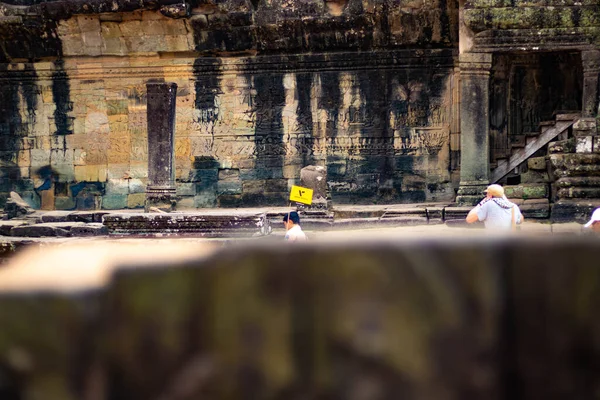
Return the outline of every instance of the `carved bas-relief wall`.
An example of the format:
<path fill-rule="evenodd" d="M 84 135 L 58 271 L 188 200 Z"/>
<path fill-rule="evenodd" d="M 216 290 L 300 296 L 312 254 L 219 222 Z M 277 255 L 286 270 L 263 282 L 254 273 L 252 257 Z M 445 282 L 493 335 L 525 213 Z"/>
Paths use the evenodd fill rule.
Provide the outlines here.
<path fill-rule="evenodd" d="M 327 2 L 231 1 L 218 4 L 160 6 L 153 2 L 78 3 L 69 0 L 44 2 L 8 0 L 0 8 L 0 126 L 0 206 L 10 191 L 17 190 L 30 204 L 43 209 L 143 208 L 148 177 L 146 86 L 147 82 L 173 82 L 177 84 L 174 148 L 176 188 L 179 208 L 287 205 L 290 185 L 300 184 L 300 169 L 311 164 L 326 166 L 333 202 L 379 203 L 453 200 L 456 181 L 450 174 L 457 169 L 458 105 L 455 77 L 457 30 L 457 4 L 452 2 L 406 2 L 401 9 L 390 2 Z"/>
<path fill-rule="evenodd" d="M 286 204 L 289 186 L 299 183 L 300 169 L 308 164 L 326 165 L 333 200 L 339 202 L 355 201 L 369 202 L 447 200 L 453 197 L 449 168 L 449 119 L 452 109 L 452 52 L 432 52 L 420 58 L 411 57 L 409 52 L 371 54 L 368 60 L 359 55 L 341 54 L 334 56 L 317 55 L 300 57 L 256 57 L 232 61 L 203 60 L 195 65 L 196 106 L 192 111 L 194 115 L 186 129 L 190 136 L 189 154 L 197 163 L 192 174 L 199 183 L 199 202 L 209 205 L 216 199 L 217 205 L 239 205 Z M 208 175 L 216 178 L 209 187 L 201 182 Z"/>
<path fill-rule="evenodd" d="M 301 168 L 310 164 L 326 165 L 334 202 L 411 202 L 452 199 L 454 194 L 450 177 L 450 121 L 454 105 L 453 51 L 429 51 L 416 58 L 411 51 L 359 54 L 296 56 L 272 56 L 155 60 L 152 66 L 133 58 L 116 65 L 83 58 L 60 63 L 12 64 L 13 70 L 6 73 L 1 128 L 5 134 L 2 156 L 3 194 L 16 189 L 29 201 L 44 209 L 142 208 L 148 176 L 145 83 L 150 80 L 174 81 L 178 86 L 175 140 L 175 168 L 180 208 L 192 207 L 286 205 L 290 186 L 299 182 Z"/>

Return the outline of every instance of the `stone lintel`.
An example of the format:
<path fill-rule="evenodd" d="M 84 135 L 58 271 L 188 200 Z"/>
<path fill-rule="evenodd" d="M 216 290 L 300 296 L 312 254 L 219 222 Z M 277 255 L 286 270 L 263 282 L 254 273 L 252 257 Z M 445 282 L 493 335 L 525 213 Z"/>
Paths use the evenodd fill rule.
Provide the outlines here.
<path fill-rule="evenodd" d="M 492 65 L 492 61 L 493 57 L 492 53 L 464 53 L 459 55 L 459 59 L 461 75 L 476 75 L 489 76 Z"/>
<path fill-rule="evenodd" d="M 575 28 L 569 29 L 558 28 L 554 29 L 493 29 L 484 31 L 477 34 L 474 39 L 474 49 L 479 52 L 508 53 L 520 52 L 537 53 L 552 51 L 585 51 L 592 48 L 590 44 L 598 33 L 598 28 Z"/>

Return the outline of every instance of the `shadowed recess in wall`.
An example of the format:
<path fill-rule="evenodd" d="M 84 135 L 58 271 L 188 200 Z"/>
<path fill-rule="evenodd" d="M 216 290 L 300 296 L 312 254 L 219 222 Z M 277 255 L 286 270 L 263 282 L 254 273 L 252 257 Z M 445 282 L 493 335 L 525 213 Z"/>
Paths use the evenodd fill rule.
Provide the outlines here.
<path fill-rule="evenodd" d="M 194 63 L 193 70 L 195 81 L 194 85 L 195 89 L 195 108 L 201 112 L 197 121 L 202 124 L 208 124 L 212 127 L 211 131 L 206 133 L 214 134 L 214 125 L 222 117 L 219 113 L 219 109 L 215 100 L 222 92 L 220 87 L 221 83 L 221 76 L 220 69 L 221 63 L 218 58 L 197 58 Z"/>
<path fill-rule="evenodd" d="M 20 149 L 21 136 L 23 136 L 23 123 L 19 109 L 20 100 L 18 83 L 8 80 L 3 80 L 0 92 L 0 192 L 7 194 L 14 189 L 15 183 L 21 180 L 21 173 L 18 167 L 17 162 L 18 153 Z M 5 64 L 0 64 L 0 73 L 7 71 L 9 65 Z"/>
<path fill-rule="evenodd" d="M 312 150 L 313 142 L 313 121 L 311 109 L 311 96 L 313 80 L 313 73 L 298 73 L 296 76 L 296 87 L 298 99 L 298 104 L 296 113 L 297 123 L 297 137 L 296 141 L 299 153 L 302 158 L 302 166 L 311 165 L 314 161 Z"/>
<path fill-rule="evenodd" d="M 320 73 L 320 95 L 318 99 L 318 108 L 321 110 L 325 110 L 327 116 L 325 136 L 328 138 L 337 136 L 338 130 L 338 116 L 341 104 L 341 98 L 339 72 L 334 72 Z"/>
<path fill-rule="evenodd" d="M 421 202 L 427 199 L 427 172 L 424 168 L 437 168 L 439 150 L 448 143 L 446 123 L 447 104 L 446 83 L 449 74 L 437 72 L 431 68 L 415 68 L 400 70 L 365 70 L 354 73 L 348 80 L 348 88 L 351 92 L 341 120 L 337 124 L 336 154 L 328 157 L 328 174 L 333 181 L 332 196 L 336 202 L 352 202 L 370 199 L 379 203 L 399 202 Z"/>
<path fill-rule="evenodd" d="M 253 87 L 256 93 L 251 112 L 255 120 L 255 169 L 257 174 L 256 179 L 260 181 L 264 179 L 264 192 L 261 199 L 255 199 L 265 205 L 284 205 L 287 201 L 287 180 L 283 179 L 283 168 L 285 160 L 286 148 L 283 140 L 284 136 L 284 129 L 282 114 L 285 103 L 285 92 L 282 74 L 270 74 L 265 73 L 255 75 L 250 78 L 253 83 Z"/>
<path fill-rule="evenodd" d="M 372 181 L 375 185 L 372 192 L 377 194 L 377 201 L 392 201 L 394 197 L 393 186 L 394 167 L 393 158 L 393 132 L 390 128 L 389 111 L 389 99 L 392 93 L 391 75 L 390 71 L 365 71 L 358 74 L 360 90 L 363 96 L 357 119 L 361 122 L 361 136 L 373 147 L 379 146 L 377 142 L 384 144 L 377 150 L 367 149 L 367 154 L 375 157 L 370 157 L 377 175 Z"/>
<path fill-rule="evenodd" d="M 215 156 L 215 129 L 223 126 L 223 117 L 217 99 L 222 92 L 221 83 L 220 58 L 196 58 L 193 68 L 195 96 L 194 103 L 197 114 L 193 122 L 193 128 L 196 132 L 198 144 L 197 151 L 201 154 L 191 154 L 194 159 L 191 171 L 187 180 L 196 183 L 196 194 L 194 202 L 196 207 L 216 207 L 216 197 L 219 163 Z"/>
<path fill-rule="evenodd" d="M 65 135 L 72 134 L 72 117 L 69 117 L 69 112 L 71 112 L 73 108 L 73 104 L 70 100 L 70 88 L 69 79 L 64 68 L 64 61 L 60 59 L 54 62 L 55 70 L 52 75 L 52 88 L 53 100 L 56 107 L 54 113 L 54 121 L 56 128 L 55 135 Z"/>

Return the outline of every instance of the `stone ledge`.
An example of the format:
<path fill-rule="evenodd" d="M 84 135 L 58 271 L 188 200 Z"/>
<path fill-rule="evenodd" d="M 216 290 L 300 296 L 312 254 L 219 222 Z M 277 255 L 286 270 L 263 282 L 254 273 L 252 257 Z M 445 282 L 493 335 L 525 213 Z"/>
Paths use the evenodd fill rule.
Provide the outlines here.
<path fill-rule="evenodd" d="M 111 235 L 197 235 L 207 237 L 246 236 L 262 236 L 270 233 L 270 224 L 265 213 L 229 213 L 222 211 L 216 211 L 211 213 L 196 214 L 190 213 L 145 213 L 111 214 L 104 216 L 103 222 Z"/>

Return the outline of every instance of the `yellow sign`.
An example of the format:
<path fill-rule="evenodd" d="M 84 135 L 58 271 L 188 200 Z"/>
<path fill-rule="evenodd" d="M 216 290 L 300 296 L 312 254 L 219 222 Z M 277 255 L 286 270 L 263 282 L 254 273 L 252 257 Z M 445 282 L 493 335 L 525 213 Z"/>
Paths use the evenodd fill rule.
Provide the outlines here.
<path fill-rule="evenodd" d="M 290 194 L 290 201 L 311 205 L 312 201 L 313 194 L 313 190 L 311 189 L 298 186 L 292 186 Z"/>

